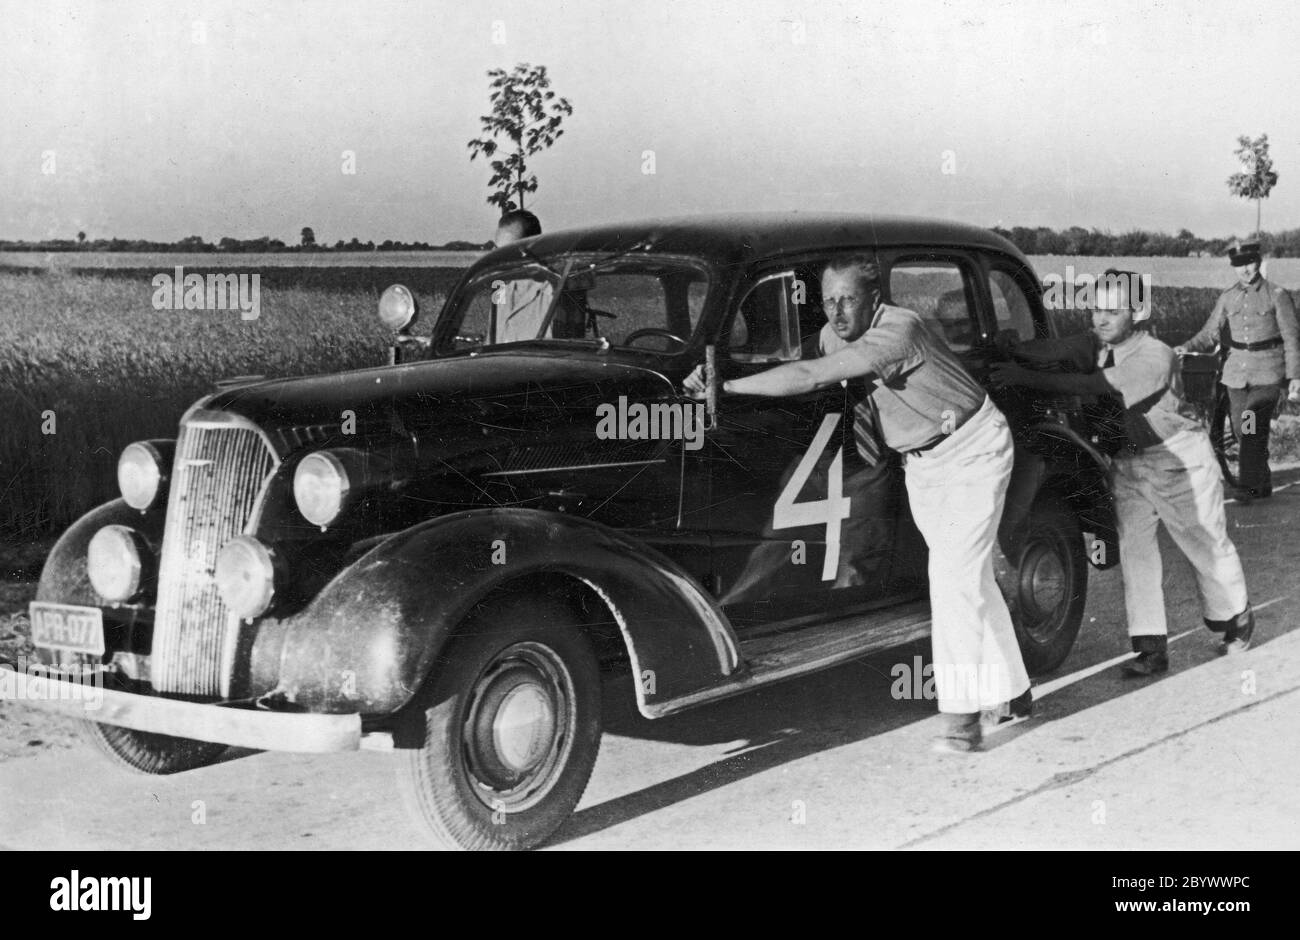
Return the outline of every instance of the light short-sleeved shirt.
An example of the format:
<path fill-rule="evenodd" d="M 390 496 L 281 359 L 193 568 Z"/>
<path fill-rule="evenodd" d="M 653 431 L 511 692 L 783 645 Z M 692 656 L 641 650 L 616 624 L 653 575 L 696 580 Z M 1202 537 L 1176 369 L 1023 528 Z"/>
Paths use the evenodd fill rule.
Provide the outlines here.
<path fill-rule="evenodd" d="M 1171 348 L 1146 332 L 1136 331 L 1122 342 L 1112 347 L 1092 339 L 1098 347 L 1097 364 L 1104 367 L 1109 352 L 1114 351 L 1114 366 L 1101 369 L 1107 382 L 1122 397 L 1126 433 L 1133 448 L 1139 451 L 1165 441 L 1183 431 L 1205 430 L 1199 413 L 1183 397 L 1181 370 L 1177 357 Z"/>
<path fill-rule="evenodd" d="M 501 297 L 496 310 L 496 335 L 493 342 L 502 343 L 536 339 L 550 306 L 554 288 L 548 282 L 533 280 L 518 280 L 506 283 L 501 289 Z"/>
<path fill-rule="evenodd" d="M 886 446 L 904 454 L 931 445 L 953 431 L 980 409 L 987 395 L 940 336 L 931 331 L 917 312 L 882 303 L 865 333 L 853 342 L 845 344 L 827 326 L 822 333 L 822 353 L 851 352 L 862 371 L 876 377 L 868 388 L 878 417 L 878 425 Z"/>

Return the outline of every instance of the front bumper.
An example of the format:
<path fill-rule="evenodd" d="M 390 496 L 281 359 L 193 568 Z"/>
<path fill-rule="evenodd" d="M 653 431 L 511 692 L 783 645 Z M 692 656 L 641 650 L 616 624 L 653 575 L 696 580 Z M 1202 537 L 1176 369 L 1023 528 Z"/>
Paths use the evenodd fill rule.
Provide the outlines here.
<path fill-rule="evenodd" d="M 219 743 L 259 750 L 314 753 L 358 750 L 361 746 L 361 719 L 359 714 L 312 714 L 275 712 L 195 703 L 95 687 L 79 682 L 36 676 L 8 669 L 0 671 L 0 700 L 12 699 L 75 717 L 146 732 Z"/>

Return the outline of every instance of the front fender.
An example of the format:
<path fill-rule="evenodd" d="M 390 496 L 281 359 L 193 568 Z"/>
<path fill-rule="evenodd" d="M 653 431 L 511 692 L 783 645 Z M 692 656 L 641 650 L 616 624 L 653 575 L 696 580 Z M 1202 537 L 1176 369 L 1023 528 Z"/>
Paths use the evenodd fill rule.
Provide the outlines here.
<path fill-rule="evenodd" d="M 103 602 L 89 582 L 86 553 L 90 540 L 99 529 L 112 524 L 123 525 L 134 529 L 143 535 L 156 555 L 160 551 L 165 517 L 165 505 L 143 512 L 131 508 L 120 498 L 94 508 L 75 521 L 58 539 L 46 559 L 38 584 L 36 600 L 99 607 Z"/>
<path fill-rule="evenodd" d="M 39 601 L 102 607 L 105 603 L 90 584 L 87 567 L 87 548 L 93 535 L 106 525 L 117 524 L 133 528 L 143 536 L 157 559 L 160 552 L 166 511 L 164 504 L 143 512 L 132 508 L 120 498 L 94 508 L 78 519 L 61 535 L 48 555 L 42 570 L 35 597 Z M 42 663 L 53 664 L 57 658 L 66 664 L 77 662 L 89 663 L 93 661 L 88 655 L 67 653 L 57 654 L 46 648 L 37 648 L 35 655 Z M 121 618 L 134 629 L 135 617 L 127 607 Z M 116 621 L 118 616 L 111 608 L 105 612 L 105 626 Z"/>
<path fill-rule="evenodd" d="M 389 715 L 407 704 L 433 668 L 449 636 L 480 601 L 517 579 L 540 574 L 561 574 L 584 582 L 606 602 L 619 626 L 638 679 L 649 670 L 654 682 L 635 682 L 640 710 L 650 718 L 673 700 L 712 687 L 736 670 L 739 660 L 734 632 L 716 603 L 674 563 L 654 549 L 621 532 L 581 518 L 535 510 L 487 508 L 441 517 L 392 535 L 333 578 L 302 612 L 283 620 L 260 622 L 249 658 L 253 692 L 280 696 L 309 711 Z"/>

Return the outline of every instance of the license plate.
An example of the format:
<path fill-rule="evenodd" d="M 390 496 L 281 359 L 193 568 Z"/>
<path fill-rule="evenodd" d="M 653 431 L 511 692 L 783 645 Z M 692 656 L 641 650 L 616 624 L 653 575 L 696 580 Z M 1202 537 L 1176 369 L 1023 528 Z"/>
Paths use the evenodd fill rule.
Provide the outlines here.
<path fill-rule="evenodd" d="M 105 648 L 102 612 L 100 608 L 41 602 L 32 602 L 29 608 L 32 630 L 32 643 L 39 647 L 77 652 L 95 655 L 103 655 Z"/>

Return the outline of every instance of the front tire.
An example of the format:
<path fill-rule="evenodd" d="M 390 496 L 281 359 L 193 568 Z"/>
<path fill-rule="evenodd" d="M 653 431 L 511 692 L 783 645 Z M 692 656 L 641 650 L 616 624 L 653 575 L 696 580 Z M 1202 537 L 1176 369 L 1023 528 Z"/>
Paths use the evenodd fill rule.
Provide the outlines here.
<path fill-rule="evenodd" d="M 227 745 L 168 736 L 84 720 L 80 720 L 82 736 L 120 768 L 147 775 L 168 775 L 207 766 L 216 762 L 227 749 Z"/>
<path fill-rule="evenodd" d="M 997 567 L 998 581 L 1008 605 L 1026 669 L 1032 677 L 1053 671 L 1065 661 L 1077 637 L 1086 600 L 1087 576 L 1087 559 L 1077 518 L 1062 499 L 1050 493 L 1043 493 L 1035 500 L 1018 546 L 1003 546 L 1003 555 Z"/>
<path fill-rule="evenodd" d="M 584 791 L 596 760 L 601 730 L 601 689 L 598 663 L 590 643 L 567 607 L 547 597 L 514 597 L 479 611 L 443 652 L 427 686 L 424 746 L 410 752 L 407 766 L 399 778 L 408 809 L 439 846 L 462 849 L 530 849 L 543 843 L 569 816 Z"/>

